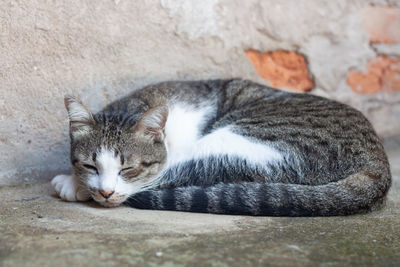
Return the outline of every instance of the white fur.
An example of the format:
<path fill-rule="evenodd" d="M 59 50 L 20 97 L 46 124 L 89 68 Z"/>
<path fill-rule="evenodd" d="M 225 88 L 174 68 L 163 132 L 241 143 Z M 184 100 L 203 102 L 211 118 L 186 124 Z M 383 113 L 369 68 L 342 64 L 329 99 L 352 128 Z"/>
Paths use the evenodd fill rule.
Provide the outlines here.
<path fill-rule="evenodd" d="M 224 155 L 240 157 L 246 160 L 251 164 L 260 165 L 262 166 L 269 162 L 282 160 L 283 156 L 275 149 L 267 145 L 235 133 L 228 127 L 221 128 L 203 137 L 200 137 L 200 130 L 204 123 L 213 111 L 212 107 L 203 107 L 197 110 L 188 106 L 183 106 L 180 105 L 171 107 L 165 130 L 166 136 L 166 141 L 168 149 L 168 165 L 176 164 L 187 160 L 205 158 L 213 155 L 215 156 Z"/>
<path fill-rule="evenodd" d="M 74 175 L 57 175 L 52 179 L 51 183 L 57 193 L 60 197 L 62 199 L 68 201 L 85 201 L 89 199 L 90 198 L 90 194 L 89 193 L 86 189 L 79 185 L 79 183 Z"/>
<path fill-rule="evenodd" d="M 119 179 L 119 172 L 121 168 L 120 159 L 111 151 L 106 148 L 102 147 L 100 151 L 97 156 L 97 160 L 96 165 L 98 169 L 99 175 L 93 175 L 88 179 L 88 183 L 92 188 L 102 190 L 107 192 L 111 192 L 115 190 L 117 184 Z"/>
<path fill-rule="evenodd" d="M 118 181 L 119 177 L 119 172 L 121 168 L 121 165 L 119 157 L 115 155 L 115 153 L 103 147 L 97 157 L 97 164 L 99 172 L 99 189 L 107 192 L 114 191 Z"/>
<path fill-rule="evenodd" d="M 207 157 L 211 155 L 223 155 L 236 156 L 245 159 L 250 163 L 258 165 L 262 165 L 268 162 L 282 160 L 282 155 L 277 151 L 271 147 L 265 144 L 263 144 L 249 138 L 236 134 L 229 129 L 229 127 L 223 127 L 209 134 L 198 140 L 193 148 L 189 157 L 194 159 Z"/>
<path fill-rule="evenodd" d="M 98 154 L 97 159 L 97 164 L 99 175 L 94 175 L 89 178 L 88 181 L 89 186 L 96 190 L 102 190 L 108 192 L 112 192 L 113 190 L 116 194 L 123 195 L 129 195 L 133 193 L 138 186 L 131 183 L 128 183 L 118 174 L 122 167 L 120 162 L 120 158 L 111 151 L 103 147 Z"/>
<path fill-rule="evenodd" d="M 179 159 L 187 157 L 187 155 L 191 153 L 194 144 L 196 143 L 200 136 L 199 128 L 203 125 L 207 118 L 213 112 L 213 108 L 210 106 L 203 107 L 197 110 L 192 107 L 179 104 L 180 105 L 175 105 L 169 108 L 169 113 L 165 128 L 166 140 L 168 155 L 168 162 L 171 163 L 175 162 Z"/>

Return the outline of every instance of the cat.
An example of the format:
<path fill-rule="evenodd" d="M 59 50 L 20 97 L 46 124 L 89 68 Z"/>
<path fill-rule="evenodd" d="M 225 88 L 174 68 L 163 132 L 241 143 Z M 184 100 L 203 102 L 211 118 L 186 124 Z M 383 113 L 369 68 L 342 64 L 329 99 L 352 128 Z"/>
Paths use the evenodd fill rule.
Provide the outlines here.
<path fill-rule="evenodd" d="M 136 208 L 226 214 L 273 216 L 330 216 L 363 213 L 381 207 L 391 183 L 391 175 L 387 157 L 380 140 L 367 119 L 358 111 L 344 104 L 313 95 L 285 92 L 242 79 L 187 81 L 171 81 L 148 86 L 110 104 L 94 116 L 81 101 L 70 96 L 64 98 L 70 122 L 70 127 L 72 175 L 59 175 L 52 179 L 52 184 L 61 198 L 68 201 L 84 201 L 92 199 L 106 207 L 114 207 L 122 203 Z"/>

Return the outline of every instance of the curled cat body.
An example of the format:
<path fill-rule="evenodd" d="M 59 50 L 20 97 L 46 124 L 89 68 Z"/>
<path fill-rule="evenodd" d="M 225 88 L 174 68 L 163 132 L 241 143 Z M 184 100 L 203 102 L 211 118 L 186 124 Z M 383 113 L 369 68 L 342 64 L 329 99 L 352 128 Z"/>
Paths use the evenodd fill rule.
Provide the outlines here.
<path fill-rule="evenodd" d="M 92 199 L 104 206 L 111 207 L 125 204 L 136 208 L 226 214 L 269 216 L 334 216 L 368 212 L 382 206 L 391 183 L 391 175 L 388 161 L 381 142 L 367 119 L 358 111 L 344 104 L 313 95 L 284 92 L 247 80 L 233 79 L 229 80 L 187 81 L 171 81 L 148 86 L 112 103 L 95 115 L 79 100 L 69 96 L 65 97 L 65 104 L 69 115 L 70 125 L 72 175 L 57 175 L 51 182 L 62 199 L 69 201 L 83 201 Z"/>

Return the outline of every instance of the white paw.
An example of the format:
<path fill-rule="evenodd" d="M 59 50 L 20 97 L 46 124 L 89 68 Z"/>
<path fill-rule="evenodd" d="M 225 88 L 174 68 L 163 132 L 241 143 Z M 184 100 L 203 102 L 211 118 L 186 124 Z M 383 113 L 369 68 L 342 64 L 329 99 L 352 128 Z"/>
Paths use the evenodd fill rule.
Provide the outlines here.
<path fill-rule="evenodd" d="M 90 197 L 89 193 L 84 189 L 80 187 L 76 179 L 73 175 L 57 175 L 52 179 L 51 183 L 57 193 L 60 197 L 62 199 L 68 201 L 85 201 L 89 199 Z"/>

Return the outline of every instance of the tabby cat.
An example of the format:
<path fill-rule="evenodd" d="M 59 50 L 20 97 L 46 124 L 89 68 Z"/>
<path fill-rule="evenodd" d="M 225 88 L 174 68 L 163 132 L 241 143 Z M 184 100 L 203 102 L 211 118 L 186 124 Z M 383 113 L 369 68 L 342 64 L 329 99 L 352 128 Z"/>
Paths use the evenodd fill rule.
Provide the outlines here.
<path fill-rule="evenodd" d="M 185 211 L 209 213 L 278 216 L 321 216 L 344 215 L 366 212 L 378 208 L 383 202 L 392 181 L 388 161 L 381 142 L 368 121 L 360 112 L 344 104 L 313 95 L 284 92 L 246 80 L 233 79 L 201 81 L 166 82 L 146 87 L 105 107 L 101 112 L 93 115 L 81 101 L 69 96 L 64 97 L 70 123 L 72 175 L 58 175 L 51 182 L 62 199 L 69 201 L 84 201 L 92 198 L 103 206 L 112 207 L 124 203 L 135 208 Z"/>

